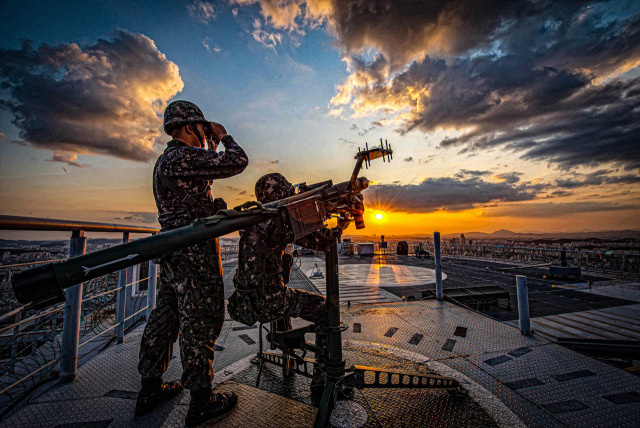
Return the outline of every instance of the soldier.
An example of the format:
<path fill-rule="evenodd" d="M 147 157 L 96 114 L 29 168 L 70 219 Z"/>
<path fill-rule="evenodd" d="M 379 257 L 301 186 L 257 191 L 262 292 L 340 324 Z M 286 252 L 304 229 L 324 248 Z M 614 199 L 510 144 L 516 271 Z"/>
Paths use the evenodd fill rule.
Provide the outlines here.
<path fill-rule="evenodd" d="M 290 317 L 299 317 L 315 323 L 322 321 L 326 315 L 326 299 L 321 295 L 287 287 L 291 264 L 283 262 L 284 251 L 289 242 L 287 234 L 279 230 L 276 220 L 272 219 L 250 227 L 240 233 L 238 266 L 234 282 L 236 290 L 229 299 L 228 310 L 231 317 L 250 326 L 258 320 L 263 323 Z M 294 195 L 294 187 L 280 173 L 266 174 L 258 180 L 255 187 L 255 196 L 260 203 L 267 203 Z M 324 250 L 328 242 L 321 233 L 317 232 L 296 243 L 311 249 Z M 279 324 L 278 331 L 283 328 Z M 288 325 L 287 321 L 281 324 Z"/>
<path fill-rule="evenodd" d="M 144 415 L 182 390 L 182 385 L 190 390 L 191 400 L 186 419 L 187 426 L 191 427 L 230 412 L 237 402 L 236 393 L 212 393 L 214 344 L 221 330 L 224 319 L 224 292 L 219 240 L 215 239 L 174 252 L 160 259 L 160 281 L 156 307 L 151 313 L 141 341 L 138 369 L 143 379 L 136 405 L 135 415 Z M 206 120 L 201 110 L 193 103 L 186 101 L 175 101 L 168 105 L 164 113 L 164 130 L 172 138 L 163 154 L 159 157 L 154 168 L 153 187 L 162 232 L 188 225 L 196 219 L 213 215 L 227 205 L 220 199 L 213 200 L 210 192 L 211 180 L 227 178 L 241 173 L 248 165 L 248 156 L 220 124 Z M 172 355 L 173 345 L 179 336 L 183 370 L 182 381 L 163 382 L 162 376 L 167 369 Z M 218 142 L 226 148 L 224 152 L 217 153 Z M 206 142 L 212 150 L 205 150 Z"/>

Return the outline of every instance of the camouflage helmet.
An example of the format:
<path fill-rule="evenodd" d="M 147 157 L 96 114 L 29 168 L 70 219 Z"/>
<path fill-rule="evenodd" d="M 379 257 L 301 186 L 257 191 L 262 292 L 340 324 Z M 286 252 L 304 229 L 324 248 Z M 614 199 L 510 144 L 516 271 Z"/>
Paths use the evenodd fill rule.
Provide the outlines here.
<path fill-rule="evenodd" d="M 202 122 L 207 122 L 202 112 L 198 106 L 191 102 L 182 100 L 177 100 L 170 103 L 166 108 L 164 112 L 164 123 L 163 121 L 164 131 L 168 134 L 170 134 L 172 129 L 185 123 Z"/>
<path fill-rule="evenodd" d="M 294 195 L 294 188 L 290 182 L 282 175 L 278 173 L 271 173 L 263 176 L 256 182 L 255 189 L 255 194 L 258 201 L 262 203 L 267 203 Z"/>

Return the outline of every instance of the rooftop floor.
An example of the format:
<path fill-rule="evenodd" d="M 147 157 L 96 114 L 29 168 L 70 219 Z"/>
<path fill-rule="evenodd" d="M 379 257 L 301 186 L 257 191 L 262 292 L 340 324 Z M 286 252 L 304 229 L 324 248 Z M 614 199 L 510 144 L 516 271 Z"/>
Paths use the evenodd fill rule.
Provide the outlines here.
<path fill-rule="evenodd" d="M 350 327 L 343 335 L 344 353 L 348 363 L 438 374 L 457 378 L 469 395 L 456 401 L 444 391 L 414 390 L 363 390 L 355 393 L 353 401 L 339 406 L 350 426 L 521 426 L 539 427 L 560 426 L 637 426 L 637 416 L 640 412 L 640 376 L 557 345 L 549 334 L 522 336 L 515 325 L 448 302 L 426 301 L 402 302 L 396 294 L 408 291 L 398 287 L 379 288 L 368 285 L 365 290 L 380 293 L 380 303 L 342 305 L 342 321 Z M 136 368 L 142 326 L 127 335 L 125 344 L 112 346 L 78 369 L 78 381 L 64 385 L 56 385 L 2 422 L 5 427 L 40 426 L 67 427 L 74 426 L 114 427 L 121 426 L 182 426 L 190 398 L 186 391 L 143 418 L 134 418 L 133 411 L 140 380 Z M 312 426 L 316 410 L 308 397 L 308 379 L 296 375 L 293 381 L 283 381 L 278 367 L 265 366 L 259 387 L 255 388 L 257 368 L 250 362 L 258 350 L 258 329 L 227 319 L 217 343 L 214 365 L 215 381 L 219 388 L 237 390 L 240 395 L 239 407 L 217 426 Z M 557 308 L 554 315 L 532 308 L 532 322 L 533 326 L 552 323 L 548 317 L 568 314 L 592 329 L 607 329 L 637 338 L 640 315 L 640 292 L 637 285 L 596 281 L 590 290 L 554 288 L 543 279 L 541 272 L 527 272 L 532 295 L 549 292 L 558 297 L 540 308 Z M 514 272 L 498 271 L 499 266 L 465 261 L 453 261 L 444 271 L 448 276 L 444 286 L 463 286 L 463 276 L 469 275 L 468 286 L 495 282 L 515 289 Z M 317 287 L 305 278 L 305 265 L 294 271 L 291 285 L 312 290 Z M 176 348 L 165 379 L 178 379 L 181 374 L 179 352 Z M 593 303 L 597 308 L 584 307 L 585 299 L 569 297 L 576 293 L 589 297 L 611 295 L 604 306 L 597 298 Z M 428 261 L 395 257 L 394 263 L 428 268 Z M 366 264 L 367 260 L 340 259 L 341 266 L 350 263 Z M 322 261 L 310 260 L 311 268 L 322 267 Z M 575 321 L 557 318 L 567 323 Z"/>

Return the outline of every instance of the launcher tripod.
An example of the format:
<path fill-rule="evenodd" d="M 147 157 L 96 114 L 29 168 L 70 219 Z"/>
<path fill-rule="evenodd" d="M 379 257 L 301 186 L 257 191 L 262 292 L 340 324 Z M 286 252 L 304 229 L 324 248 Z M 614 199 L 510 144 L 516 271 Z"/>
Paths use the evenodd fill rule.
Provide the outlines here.
<path fill-rule="evenodd" d="M 337 399 L 348 396 L 354 388 L 413 388 L 446 389 L 461 392 L 461 387 L 454 378 L 387 370 L 379 368 L 356 365 L 347 368 L 343 357 L 341 333 L 349 328 L 340 322 L 338 264 L 338 234 L 330 240 L 329 249 L 325 252 L 326 258 L 327 326 L 312 324 L 299 328 L 283 332 L 276 332 L 273 326 L 267 337 L 272 349 L 279 349 L 283 354 L 262 351 L 262 334 L 260 334 L 260 368 L 257 381 L 258 385 L 264 362 L 282 367 L 283 375 L 288 376 L 296 373 L 311 378 L 316 370 L 324 371 L 325 383 L 321 390 L 321 395 L 314 427 L 319 428 L 327 427 Z M 304 336 L 308 333 L 316 333 L 316 344 L 307 343 Z M 304 358 L 308 350 L 315 353 L 316 359 Z M 373 374 L 373 382 L 365 382 L 366 372 Z M 295 351 L 302 351 L 302 355 L 297 355 Z M 366 379 L 372 379 L 370 374 Z"/>

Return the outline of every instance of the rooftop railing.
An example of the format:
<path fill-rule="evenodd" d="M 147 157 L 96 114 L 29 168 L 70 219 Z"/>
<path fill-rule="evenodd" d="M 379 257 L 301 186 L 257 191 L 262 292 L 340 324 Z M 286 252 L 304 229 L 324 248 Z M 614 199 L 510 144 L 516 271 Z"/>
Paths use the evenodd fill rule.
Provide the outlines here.
<path fill-rule="evenodd" d="M 597 250 L 574 249 L 561 247 L 534 247 L 493 244 L 455 244 L 444 242 L 441 245 L 441 252 L 443 257 L 473 260 L 488 260 L 521 266 L 534 265 L 560 265 L 564 263 L 570 266 L 579 266 L 582 272 L 610 277 L 640 279 L 640 253 L 631 251 Z M 408 255 L 416 255 L 420 249 L 434 255 L 434 242 L 408 242 Z M 382 245 L 377 241 L 375 254 L 397 254 L 397 242 L 386 242 Z"/>
<path fill-rule="evenodd" d="M 65 303 L 38 310 L 30 309 L 25 305 L 13 308 L 0 317 L 0 420 L 9 413 L 45 383 L 56 378 L 61 382 L 70 382 L 76 378 L 78 363 L 86 361 L 114 340 L 119 343 L 124 342 L 126 330 L 148 314 L 155 306 L 157 271 L 156 265 L 151 261 L 147 264 L 138 265 L 68 288 Z M 66 220 L 8 216 L 0 216 L 0 230 L 61 231 L 72 232 L 69 244 L 69 259 L 86 253 L 86 232 L 122 233 L 122 242 L 128 242 L 130 233 L 153 234 L 160 232 L 157 228 Z M 54 259 L 3 265 L 0 269 L 8 279 L 12 273 L 38 264 L 64 260 Z M 13 295 L 9 287 L 3 287 L 4 300 L 11 302 L 7 295 Z"/>

